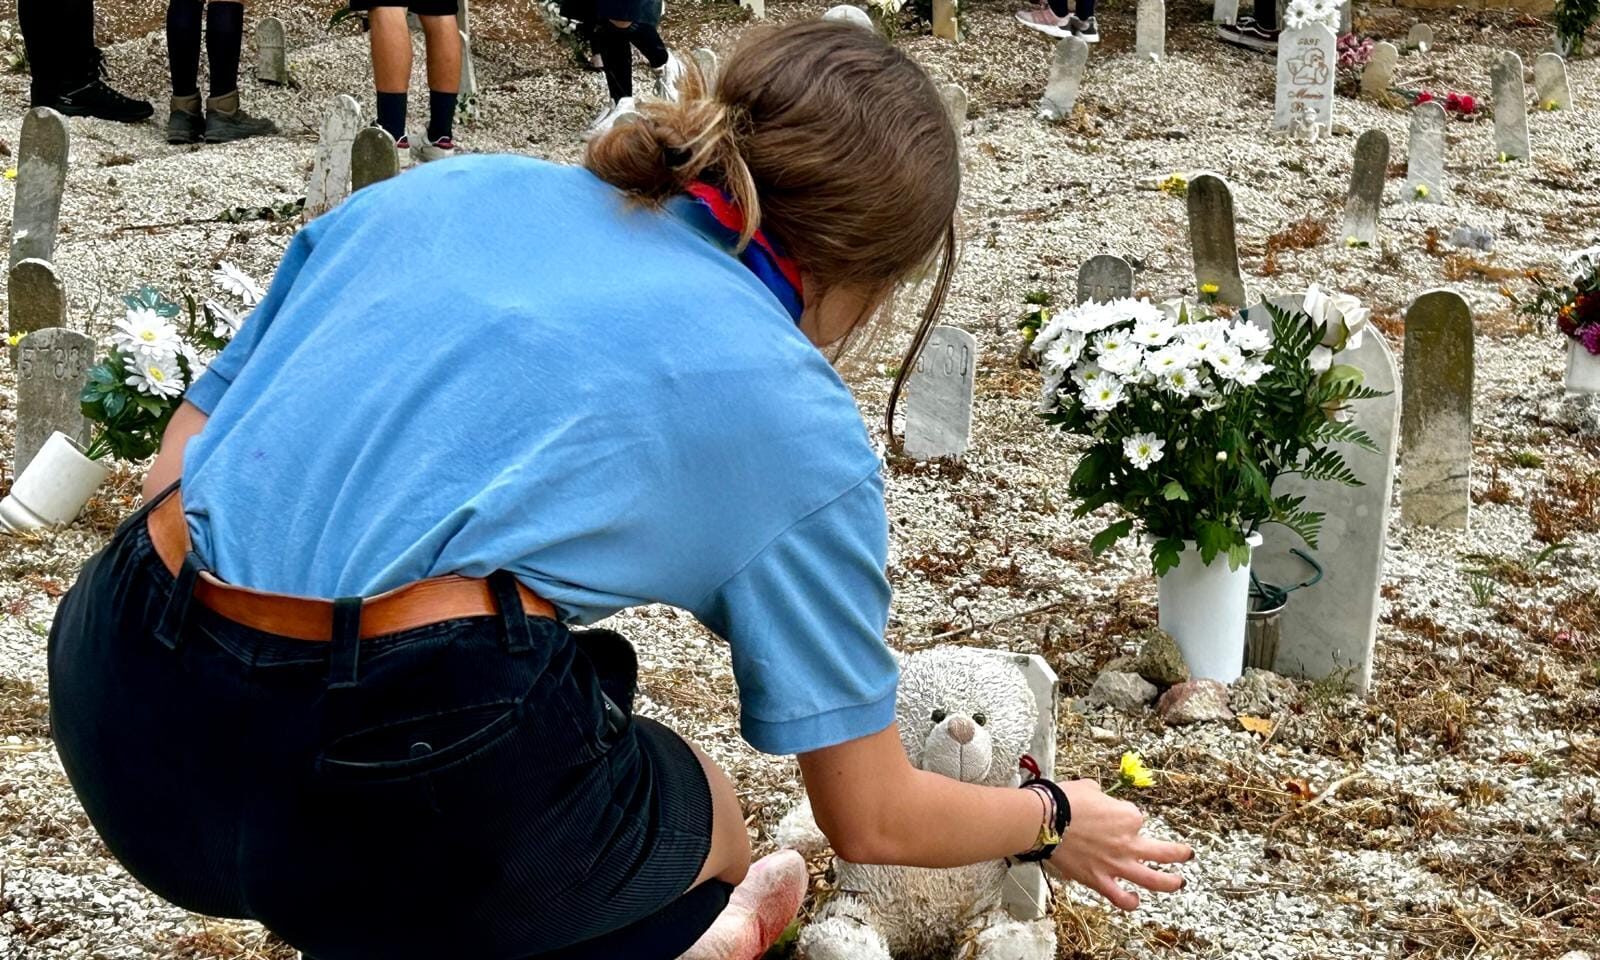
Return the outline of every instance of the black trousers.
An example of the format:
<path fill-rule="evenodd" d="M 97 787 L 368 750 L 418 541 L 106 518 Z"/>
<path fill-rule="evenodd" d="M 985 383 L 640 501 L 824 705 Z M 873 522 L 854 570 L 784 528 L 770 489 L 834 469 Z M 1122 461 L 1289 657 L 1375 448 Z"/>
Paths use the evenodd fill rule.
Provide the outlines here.
<path fill-rule="evenodd" d="M 574 632 L 552 620 L 524 616 L 509 574 L 491 578 L 503 612 L 359 641 L 359 600 L 336 601 L 334 642 L 305 642 L 246 629 L 190 601 L 199 563 L 193 556 L 175 579 L 156 557 L 140 510 L 86 566 L 58 609 L 48 645 L 52 727 L 63 765 L 88 816 L 113 854 L 150 890 L 184 908 L 209 915 L 255 919 L 318 960 L 394 959 L 674 958 L 707 928 L 729 896 L 725 883 L 690 887 L 710 848 L 712 810 L 707 780 L 689 746 L 659 724 L 631 715 L 635 660 L 627 642 L 609 631 Z"/>
<path fill-rule="evenodd" d="M 34 103 L 47 102 L 60 93 L 76 89 L 89 82 L 95 69 L 94 0 L 18 0 L 18 19 L 32 75 Z"/>

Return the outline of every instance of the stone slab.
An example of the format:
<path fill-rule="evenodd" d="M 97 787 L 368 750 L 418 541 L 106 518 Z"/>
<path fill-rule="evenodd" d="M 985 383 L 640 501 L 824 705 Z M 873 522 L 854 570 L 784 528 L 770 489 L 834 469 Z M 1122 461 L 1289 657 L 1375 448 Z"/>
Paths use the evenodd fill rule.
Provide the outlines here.
<path fill-rule="evenodd" d="M 1055 46 L 1046 90 L 1039 104 L 1040 115 L 1045 119 L 1052 121 L 1064 120 L 1071 116 L 1085 70 L 1088 57 L 1088 45 L 1079 38 L 1069 36 L 1060 40 Z"/>
<path fill-rule="evenodd" d="M 1421 53 L 1426 53 L 1435 46 L 1435 34 L 1433 28 L 1428 24 L 1418 22 L 1411 27 L 1406 38 L 1406 46 Z"/>
<path fill-rule="evenodd" d="M 262 82 L 282 86 L 290 83 L 286 55 L 286 36 L 283 22 L 278 18 L 269 16 L 262 19 L 256 26 L 255 37 L 257 52 L 256 78 Z"/>
<path fill-rule="evenodd" d="M 1399 59 L 1399 50 L 1392 44 L 1386 41 L 1380 41 L 1374 45 L 1371 57 L 1362 70 L 1360 92 L 1363 97 L 1374 98 L 1385 96 L 1394 83 L 1394 75 Z"/>
<path fill-rule="evenodd" d="M 1081 265 L 1078 273 L 1076 302 L 1081 304 L 1090 301 L 1101 302 L 1131 297 L 1133 292 L 1133 269 L 1125 259 L 1117 255 L 1101 254 L 1089 258 Z"/>
<path fill-rule="evenodd" d="M 951 41 L 958 41 L 960 37 L 960 29 L 958 19 L 958 10 L 956 0 L 932 0 L 932 31 L 935 37 Z"/>
<path fill-rule="evenodd" d="M 91 425 L 82 414 L 79 397 L 94 361 L 94 340 L 80 333 L 62 328 L 46 328 L 26 335 L 17 347 L 17 398 L 13 477 L 19 476 L 53 432 L 59 431 L 85 447 L 90 441 Z"/>
<path fill-rule="evenodd" d="M 1230 189 L 1223 178 L 1213 173 L 1201 173 L 1190 180 L 1187 196 L 1190 236 L 1194 259 L 1197 291 L 1207 284 L 1217 284 L 1216 302 L 1237 307 L 1244 307 L 1246 296 L 1238 258 L 1234 207 Z"/>
<path fill-rule="evenodd" d="M 1060 694 L 1058 676 L 1042 656 L 973 647 L 987 655 L 1004 658 L 1014 663 L 1023 673 L 1034 696 L 1037 711 L 1035 728 L 1029 754 L 1037 763 L 1044 776 L 1055 779 L 1057 724 Z M 1028 921 L 1045 916 L 1048 908 L 1049 892 L 1039 865 L 1018 863 L 1010 869 L 1002 901 L 1007 910 L 1016 920 Z"/>
<path fill-rule="evenodd" d="M 67 326 L 67 306 L 64 286 L 53 265 L 46 261 L 27 258 L 11 268 L 8 281 L 7 312 L 8 334 L 30 333 L 48 328 Z"/>
<path fill-rule="evenodd" d="M 1375 246 L 1377 241 L 1377 225 L 1387 173 L 1390 151 L 1389 139 L 1383 131 L 1374 129 L 1362 134 L 1356 144 L 1350 185 L 1345 212 L 1342 242 L 1351 245 Z"/>
<path fill-rule="evenodd" d="M 937 326 L 932 329 L 906 385 L 906 417 L 904 450 L 907 456 L 921 460 L 962 457 L 969 446 L 972 421 L 972 405 L 978 349 L 972 334 L 951 326 Z"/>
<path fill-rule="evenodd" d="M 1337 41 L 1332 31 L 1320 23 L 1312 23 L 1298 30 L 1284 30 L 1279 37 L 1273 130 L 1287 131 L 1296 115 L 1308 110 L 1314 124 L 1324 133 L 1330 133 L 1333 121 L 1334 86 L 1337 70 Z"/>
<path fill-rule="evenodd" d="M 352 144 L 351 171 L 352 190 L 357 190 L 399 175 L 399 158 L 394 139 L 386 130 L 376 126 L 366 126 L 358 132 Z"/>
<path fill-rule="evenodd" d="M 1536 57 L 1533 66 L 1536 101 L 1540 110 L 1570 110 L 1572 106 L 1572 95 L 1564 58 L 1554 52 L 1547 52 Z"/>
<path fill-rule="evenodd" d="M 1165 0 L 1139 0 L 1136 10 L 1136 32 L 1135 53 L 1137 58 L 1159 61 L 1165 57 L 1166 19 L 1167 14 Z"/>
<path fill-rule="evenodd" d="M 1445 197 L 1444 170 L 1446 112 L 1441 104 L 1435 101 L 1417 105 L 1412 110 L 1407 159 L 1406 198 L 1422 202 L 1442 202 Z"/>
<path fill-rule="evenodd" d="M 349 194 L 351 187 L 351 165 L 353 145 L 363 126 L 362 108 L 351 96 L 341 94 L 334 97 L 321 127 L 314 154 L 313 167 L 308 184 L 305 215 L 308 220 L 319 216 L 341 203 Z"/>
<path fill-rule="evenodd" d="M 1528 133 L 1526 95 L 1522 60 L 1517 53 L 1506 51 L 1491 67 L 1491 84 L 1493 92 L 1493 103 L 1495 146 L 1497 157 L 1510 160 L 1528 160 L 1531 156 L 1531 147 Z"/>
<path fill-rule="evenodd" d="M 24 115 L 17 153 L 17 172 L 13 196 L 12 231 L 8 269 L 26 259 L 53 261 L 70 151 L 70 135 L 65 117 L 50 108 L 35 108 Z"/>
<path fill-rule="evenodd" d="M 1452 290 L 1440 289 L 1425 293 L 1412 302 L 1406 313 L 1402 410 L 1402 479 L 1401 518 L 1405 524 L 1464 530 L 1469 528 L 1475 348 L 1472 312 L 1463 298 Z"/>

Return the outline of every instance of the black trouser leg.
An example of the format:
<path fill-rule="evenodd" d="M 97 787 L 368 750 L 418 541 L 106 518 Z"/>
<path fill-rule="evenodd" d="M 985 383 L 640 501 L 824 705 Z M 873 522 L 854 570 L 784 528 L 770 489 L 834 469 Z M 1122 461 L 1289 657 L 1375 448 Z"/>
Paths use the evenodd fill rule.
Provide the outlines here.
<path fill-rule="evenodd" d="M 206 46 L 209 71 L 209 96 L 219 98 L 238 91 L 238 73 L 243 41 L 244 5 L 238 2 L 218 2 L 214 0 L 207 6 L 206 29 Z"/>
<path fill-rule="evenodd" d="M 606 20 L 596 26 L 594 34 L 595 46 L 601 58 L 610 96 L 613 102 L 633 95 L 632 54 L 627 28 L 620 28 Z"/>
<path fill-rule="evenodd" d="M 172 93 L 174 97 L 189 97 L 199 95 L 198 76 L 203 33 L 202 22 L 204 7 L 202 0 L 169 0 L 166 18 L 166 37 Z"/>
<path fill-rule="evenodd" d="M 66 89 L 81 86 L 92 65 L 94 42 L 93 0 L 18 0 L 18 18 L 33 79 L 33 102 L 47 105 Z"/>
<path fill-rule="evenodd" d="M 1277 29 L 1277 5 L 1276 0 L 1254 0 L 1253 15 L 1258 26 L 1266 30 L 1272 30 Z"/>
<path fill-rule="evenodd" d="M 669 52 L 654 24 L 634 23 L 628 30 L 628 35 L 633 47 L 639 50 L 652 68 L 660 68 L 669 60 Z"/>

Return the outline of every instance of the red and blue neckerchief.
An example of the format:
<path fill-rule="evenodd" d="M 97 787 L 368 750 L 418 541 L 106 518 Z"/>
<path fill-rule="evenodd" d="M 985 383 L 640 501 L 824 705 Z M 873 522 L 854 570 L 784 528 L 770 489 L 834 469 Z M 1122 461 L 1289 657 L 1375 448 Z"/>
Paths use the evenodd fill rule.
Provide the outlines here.
<path fill-rule="evenodd" d="M 798 263 L 783 254 L 777 245 L 761 231 L 757 229 L 751 241 L 739 255 L 741 261 L 774 295 L 798 324 L 803 310 L 802 279 Z M 745 226 L 744 216 L 732 199 L 720 189 L 701 182 L 693 182 L 685 190 L 727 233 L 725 239 L 730 247 L 735 245 Z"/>

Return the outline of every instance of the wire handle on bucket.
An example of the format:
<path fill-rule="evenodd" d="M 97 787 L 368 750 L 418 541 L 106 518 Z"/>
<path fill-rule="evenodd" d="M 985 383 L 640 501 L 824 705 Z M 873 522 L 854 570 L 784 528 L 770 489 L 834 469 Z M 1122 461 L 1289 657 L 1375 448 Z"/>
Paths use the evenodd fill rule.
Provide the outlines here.
<path fill-rule="evenodd" d="M 1260 581 L 1252 569 L 1250 577 L 1251 581 L 1250 595 L 1252 599 L 1258 601 L 1259 608 L 1265 610 L 1275 610 L 1287 604 L 1288 595 L 1294 591 L 1315 585 L 1323 579 L 1325 572 L 1323 567 L 1309 554 L 1299 548 L 1292 548 L 1289 552 L 1300 559 L 1312 568 L 1313 574 L 1307 579 L 1299 583 L 1286 587 Z"/>

